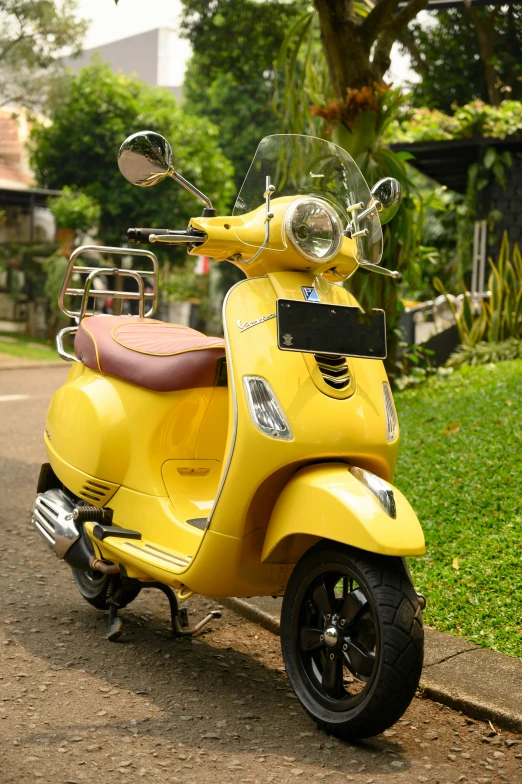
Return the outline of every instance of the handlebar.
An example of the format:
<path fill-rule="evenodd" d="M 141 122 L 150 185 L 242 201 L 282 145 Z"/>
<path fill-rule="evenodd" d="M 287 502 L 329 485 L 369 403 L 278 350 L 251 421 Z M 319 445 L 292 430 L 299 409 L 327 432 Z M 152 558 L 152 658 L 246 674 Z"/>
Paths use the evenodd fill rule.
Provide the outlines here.
<path fill-rule="evenodd" d="M 207 237 L 205 233 L 191 227 L 186 230 L 180 231 L 158 228 L 148 228 L 139 227 L 135 228 L 129 228 L 126 235 L 128 242 L 136 244 L 161 242 L 169 244 L 201 244 L 206 241 Z"/>

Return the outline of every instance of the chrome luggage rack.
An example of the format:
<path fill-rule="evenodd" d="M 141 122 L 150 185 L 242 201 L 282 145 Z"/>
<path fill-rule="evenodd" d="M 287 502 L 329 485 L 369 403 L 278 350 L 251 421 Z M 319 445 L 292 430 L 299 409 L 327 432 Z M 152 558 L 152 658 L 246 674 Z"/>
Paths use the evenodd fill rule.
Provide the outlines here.
<path fill-rule="evenodd" d="M 96 314 L 96 300 L 110 298 L 121 301 L 120 310 L 121 315 L 124 300 L 138 301 L 139 318 L 151 317 L 156 311 L 158 304 L 159 278 L 159 265 L 156 255 L 148 250 L 88 245 L 79 247 L 71 254 L 58 300 L 59 306 L 63 313 L 76 321 L 76 325 L 61 330 L 56 337 L 57 352 L 65 361 L 80 361 L 75 355 L 67 352 L 63 345 L 64 337 L 76 334 L 79 325 L 85 316 Z M 150 260 L 150 269 L 138 270 L 127 268 L 89 266 L 76 263 L 79 257 L 87 252 L 103 255 L 115 255 L 144 258 Z M 108 275 L 131 278 L 137 283 L 137 291 L 114 290 L 96 287 L 95 281 L 102 275 Z M 83 288 L 74 288 L 74 276 L 82 276 Z M 74 300 L 82 297 L 78 309 L 73 309 Z M 145 291 L 145 280 L 152 290 Z M 89 301 L 93 302 L 89 311 Z M 146 303 L 149 307 L 145 311 Z"/>

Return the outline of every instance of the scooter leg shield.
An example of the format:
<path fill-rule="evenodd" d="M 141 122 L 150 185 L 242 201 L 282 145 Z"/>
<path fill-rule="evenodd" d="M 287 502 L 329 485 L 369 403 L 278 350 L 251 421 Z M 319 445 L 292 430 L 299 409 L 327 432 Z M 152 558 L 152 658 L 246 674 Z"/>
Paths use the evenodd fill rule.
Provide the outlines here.
<path fill-rule="evenodd" d="M 330 463 L 306 467 L 297 472 L 283 490 L 276 503 L 267 528 L 261 560 L 268 562 L 283 562 L 285 549 L 282 542 L 290 536 L 295 537 L 299 535 L 318 537 L 335 541 L 369 551 L 386 555 L 402 556 L 421 555 L 425 553 L 425 543 L 422 529 L 415 513 L 403 494 L 391 485 L 387 484 L 387 488 L 392 492 L 395 505 L 395 518 L 386 512 L 375 495 L 357 478 L 349 470 L 350 466 L 344 463 Z"/>

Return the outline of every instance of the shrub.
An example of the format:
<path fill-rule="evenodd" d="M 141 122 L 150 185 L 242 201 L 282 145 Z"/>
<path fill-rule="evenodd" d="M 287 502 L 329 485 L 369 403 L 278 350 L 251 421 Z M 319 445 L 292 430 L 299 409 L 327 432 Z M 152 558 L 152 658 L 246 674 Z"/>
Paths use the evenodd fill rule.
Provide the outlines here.
<path fill-rule="evenodd" d="M 501 343 L 511 338 L 522 339 L 522 256 L 516 242 L 511 251 L 506 232 L 502 241 L 497 264 L 489 260 L 491 271 L 488 282 L 489 298 L 481 301 L 479 307 L 475 306 L 469 293 L 462 284 L 464 294 L 462 311 L 458 312 L 453 301 L 449 298 L 443 284 L 438 278 L 434 278 L 434 285 L 437 290 L 445 295 L 456 321 L 462 346 L 472 347 L 481 342 Z"/>
<path fill-rule="evenodd" d="M 510 338 L 502 342 L 486 342 L 482 341 L 472 346 L 460 346 L 450 357 L 446 363 L 446 367 L 459 368 L 465 365 L 472 366 L 522 358 L 522 339 Z"/>

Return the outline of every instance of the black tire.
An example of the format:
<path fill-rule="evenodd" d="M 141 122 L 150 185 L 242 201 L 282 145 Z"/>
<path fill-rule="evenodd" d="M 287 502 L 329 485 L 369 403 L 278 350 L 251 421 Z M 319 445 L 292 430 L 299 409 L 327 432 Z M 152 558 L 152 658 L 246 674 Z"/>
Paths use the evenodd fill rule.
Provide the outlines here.
<path fill-rule="evenodd" d="M 103 574 L 97 571 L 83 571 L 72 568 L 72 572 L 74 580 L 78 589 L 85 600 L 94 607 L 101 610 L 108 610 L 109 606 L 107 602 L 107 593 L 112 576 Z M 136 598 L 140 592 L 141 588 L 139 585 L 127 585 L 123 591 L 119 600 L 119 605 L 121 608 L 126 606 Z"/>
<path fill-rule="evenodd" d="M 289 580 L 283 600 L 281 619 L 281 646 L 287 674 L 296 695 L 307 712 L 320 728 L 342 739 L 361 739 L 375 736 L 394 724 L 406 710 L 415 694 L 421 674 L 423 659 L 423 632 L 421 610 L 417 596 L 400 558 L 377 555 L 324 540 L 309 550 L 297 564 Z"/>

